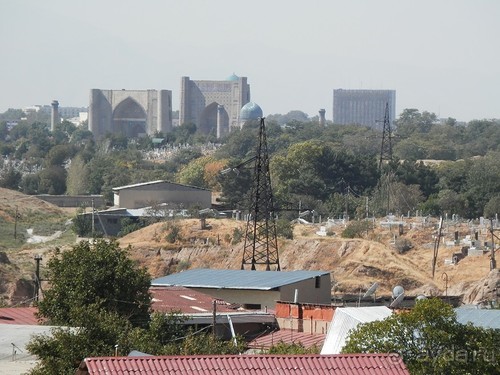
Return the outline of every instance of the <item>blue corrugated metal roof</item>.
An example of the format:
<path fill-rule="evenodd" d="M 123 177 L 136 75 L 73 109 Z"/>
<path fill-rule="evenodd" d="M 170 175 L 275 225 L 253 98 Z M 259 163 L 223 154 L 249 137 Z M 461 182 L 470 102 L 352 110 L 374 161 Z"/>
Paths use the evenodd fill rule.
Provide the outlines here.
<path fill-rule="evenodd" d="M 239 270 L 203 269 L 193 269 L 155 279 L 152 282 L 152 286 L 176 286 L 207 288 L 245 289 L 264 290 L 271 290 L 283 286 L 324 275 L 330 273 L 325 271 L 261 271 Z"/>
<path fill-rule="evenodd" d="M 462 324 L 472 323 L 474 326 L 486 328 L 496 329 L 500 329 L 500 310 L 490 309 L 456 308 L 455 311 L 457 315 L 457 321 Z"/>

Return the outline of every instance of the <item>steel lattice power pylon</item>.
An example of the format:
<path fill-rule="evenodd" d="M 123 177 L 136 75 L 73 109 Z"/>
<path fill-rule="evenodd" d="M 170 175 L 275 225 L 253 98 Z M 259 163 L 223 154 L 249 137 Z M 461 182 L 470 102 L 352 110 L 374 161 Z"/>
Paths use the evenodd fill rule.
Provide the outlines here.
<path fill-rule="evenodd" d="M 250 265 L 252 270 L 256 270 L 256 265 L 266 265 L 265 270 L 271 270 L 271 265 L 276 265 L 276 270 L 280 271 L 277 241 L 276 224 L 274 210 L 274 205 L 269 167 L 269 157 L 268 153 L 264 118 L 261 117 L 259 131 L 259 140 L 257 152 L 255 159 L 254 170 L 251 194 L 251 204 L 249 208 L 245 238 L 244 249 L 241 270 L 245 269 L 245 266 Z"/>
<path fill-rule="evenodd" d="M 380 158 L 379 165 L 380 170 L 383 161 L 392 161 L 392 135 L 389 114 L 389 103 L 386 103 L 386 105 L 383 126 L 383 130 L 381 148 Z"/>

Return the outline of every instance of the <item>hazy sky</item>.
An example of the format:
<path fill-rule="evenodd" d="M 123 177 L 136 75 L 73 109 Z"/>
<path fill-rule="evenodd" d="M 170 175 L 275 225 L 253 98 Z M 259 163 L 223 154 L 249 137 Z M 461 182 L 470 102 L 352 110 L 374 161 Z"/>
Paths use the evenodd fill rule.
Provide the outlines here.
<path fill-rule="evenodd" d="M 481 118 L 500 118 L 500 1 L 496 0 L 341 0 L 257 0 L 249 1 L 227 0 L 44 0 L 0 0 L 0 111 L 59 100 L 61 106 L 88 106 L 89 89 L 168 89 L 173 91 L 173 107 L 178 110 L 181 76 L 188 76 L 194 80 L 222 80 L 233 74 L 248 77 L 252 100 L 259 104 L 266 115 L 299 109 L 314 117 L 324 107 L 328 119 L 332 119 L 333 89 L 396 89 L 397 115 L 405 108 L 416 108 L 465 121 Z"/>

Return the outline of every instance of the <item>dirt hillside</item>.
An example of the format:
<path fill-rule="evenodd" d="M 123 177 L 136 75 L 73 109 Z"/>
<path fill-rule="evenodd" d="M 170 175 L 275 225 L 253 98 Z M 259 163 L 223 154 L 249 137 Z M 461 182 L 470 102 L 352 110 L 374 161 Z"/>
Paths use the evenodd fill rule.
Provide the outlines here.
<path fill-rule="evenodd" d="M 357 293 L 361 290 L 365 290 L 375 281 L 380 284 L 379 293 L 389 294 L 395 285 L 402 285 L 410 296 L 423 293 L 427 295 L 453 294 L 467 296 L 466 304 L 476 302 L 478 296 L 485 297 L 481 292 L 469 293 L 468 289 L 484 284 L 489 274 L 489 255 L 466 257 L 454 265 L 448 263 L 454 253 L 460 252 L 462 246 L 445 246 L 445 242 L 450 240 L 456 229 L 463 238 L 469 233 L 470 228 L 458 225 L 447 229 L 440 244 L 434 280 L 432 276 L 432 261 L 436 228 L 431 224 L 419 226 L 409 222 L 407 231 L 399 237 L 408 239 L 414 248 L 400 255 L 394 246 L 395 229 L 377 229 L 368 235 L 367 239 L 343 239 L 338 234 L 343 230 L 342 226 L 332 228 L 337 234 L 327 237 L 316 234 L 319 229 L 318 225 L 295 225 L 293 240 L 279 240 L 280 263 L 282 270 L 319 270 L 330 271 L 334 282 L 332 293 Z M 131 256 L 146 267 L 154 278 L 189 268 L 217 268 L 240 269 L 243 249 L 243 242 L 231 244 L 235 227 L 244 233 L 246 223 L 225 219 L 209 220 L 210 228 L 201 230 L 200 220 L 190 219 L 170 224 L 158 223 L 124 237 L 119 241 L 122 246 L 131 246 Z M 172 225 L 179 227 L 179 238 L 173 244 L 166 240 L 172 229 Z"/>
<path fill-rule="evenodd" d="M 453 254 L 461 251 L 462 246 L 448 246 L 457 231 L 460 239 L 471 238 L 478 232 L 480 243 L 490 240 L 489 228 L 474 226 L 470 223 L 447 223 L 444 227 L 434 279 L 431 266 L 437 225 L 435 220 L 419 218 L 415 219 L 405 219 L 404 232 L 400 235 L 397 227 L 387 228 L 377 222 L 374 229 L 365 234 L 363 239 L 343 239 L 340 235 L 346 226 L 340 224 L 328 227 L 328 236 L 317 235 L 320 225 L 304 224 L 295 224 L 293 240 L 278 240 L 281 270 L 320 270 L 332 272 L 332 293 L 358 293 L 365 290 L 374 282 L 379 282 L 379 294 L 390 294 L 394 286 L 402 285 L 408 295 L 437 295 L 441 294 L 460 295 L 464 297 L 464 303 L 477 303 L 481 301 L 494 299 L 499 288 L 499 275 L 497 271 L 490 272 L 490 254 L 462 258 L 456 265 L 450 263 Z M 119 239 L 122 247 L 130 247 L 130 256 L 148 269 L 152 277 L 157 277 L 191 268 L 213 268 L 240 269 L 243 252 L 243 236 L 246 226 L 245 222 L 226 219 L 207 219 L 207 226 L 202 230 L 199 219 L 184 219 L 154 224 Z M 52 240 L 42 243 L 24 243 L 18 238 L 15 248 L 11 248 L 13 223 L 17 209 L 24 227 L 18 226 L 19 231 L 26 229 L 30 219 L 46 222 L 46 217 L 63 222 L 74 215 L 39 199 L 6 189 L 0 189 L 0 220 L 8 230 L 0 231 L 0 304 L 11 305 L 30 300 L 33 295 L 34 255 L 42 255 L 42 271 L 56 246 L 64 250 L 74 244 L 74 237 L 66 236 L 64 240 Z M 400 255 L 394 240 L 406 240 L 412 248 Z"/>

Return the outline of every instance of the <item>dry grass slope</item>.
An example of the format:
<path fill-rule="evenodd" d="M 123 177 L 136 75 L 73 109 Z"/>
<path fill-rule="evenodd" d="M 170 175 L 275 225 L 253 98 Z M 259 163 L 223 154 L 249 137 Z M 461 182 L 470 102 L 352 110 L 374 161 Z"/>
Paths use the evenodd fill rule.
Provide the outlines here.
<path fill-rule="evenodd" d="M 281 266 L 284 271 L 305 269 L 330 271 L 335 284 L 332 292 L 357 293 L 361 290 L 365 290 L 376 280 L 380 285 L 379 293 L 389 294 L 395 285 L 403 285 L 409 294 L 444 294 L 446 286 L 449 290 L 459 294 L 464 294 L 467 288 L 475 282 L 487 276 L 489 272 L 489 256 L 467 257 L 455 265 L 445 264 L 445 259 L 451 259 L 453 253 L 461 250 L 459 246 L 447 247 L 441 243 L 434 280 L 431 274 L 431 265 L 433 253 L 433 235 L 435 231 L 433 226 L 413 228 L 403 235 L 412 242 L 414 248 L 400 255 L 392 242 L 394 234 L 388 229 L 378 229 L 371 233 L 367 239 L 343 239 L 338 236 L 324 237 L 316 235 L 317 226 L 309 225 L 296 225 L 294 232 L 294 240 L 279 240 Z M 164 223 L 155 224 L 126 236 L 120 240 L 122 246 L 131 246 L 131 256 L 146 267 L 154 278 L 189 268 L 219 268 L 240 269 L 243 243 L 231 244 L 234 228 L 245 231 L 245 223 L 226 219 L 209 220 L 210 229 L 201 229 L 199 219 L 180 220 L 175 223 L 180 229 L 180 239 L 173 244 L 168 242 L 167 238 L 171 225 Z M 451 288 L 457 285 L 463 286 L 456 291 Z M 448 278 L 445 286 L 444 272 Z M 465 234 L 466 229 L 460 228 Z"/>
<path fill-rule="evenodd" d="M 431 265 L 435 231 L 435 225 L 424 226 L 415 221 L 409 222 L 402 237 L 410 241 L 413 247 L 403 254 L 399 254 L 393 243 L 395 231 L 379 227 L 362 239 L 346 239 L 339 237 L 343 227 L 333 227 L 334 236 L 323 237 L 316 234 L 318 225 L 295 225 L 293 240 L 279 240 L 280 264 L 283 270 L 319 270 L 330 271 L 335 284 L 331 291 L 335 293 L 357 293 L 366 289 L 375 281 L 380 284 L 378 293 L 389 294 L 395 285 L 403 285 L 408 294 L 445 294 L 446 286 L 449 294 L 464 295 L 468 304 L 488 297 L 488 293 L 498 285 L 498 273 L 489 273 L 489 256 L 466 257 L 456 265 L 445 264 L 445 259 L 451 259 L 453 253 L 460 251 L 460 247 L 441 244 L 434 280 L 431 275 Z M 202 229 L 198 219 L 184 219 L 157 223 L 119 239 L 121 247 L 129 248 L 130 257 L 147 268 L 153 278 L 191 268 L 240 269 L 243 250 L 243 240 L 233 243 L 235 233 L 245 233 L 246 223 L 227 219 L 208 219 L 208 228 Z M 55 247 L 69 248 L 72 244 L 49 243 L 36 245 L 23 244 L 10 248 L 1 244 L 6 243 L 7 231 L 0 236 L 0 252 L 5 252 L 9 262 L 0 262 L 0 295 L 8 305 L 29 296 L 29 287 L 33 279 L 34 267 L 33 256 L 41 253 L 43 257 L 42 267 L 46 263 Z M 24 218 L 33 216 L 50 217 L 62 219 L 72 216 L 59 208 L 36 198 L 6 189 L 0 189 L 0 221 L 12 226 L 16 207 Z M 464 224 L 446 228 L 444 239 L 450 241 L 455 230 L 459 231 L 461 239 L 472 230 Z M 174 229 L 178 232 L 172 242 L 172 233 Z M 443 275 L 447 274 L 447 285 Z M 486 231 L 481 236 L 488 236 Z"/>

